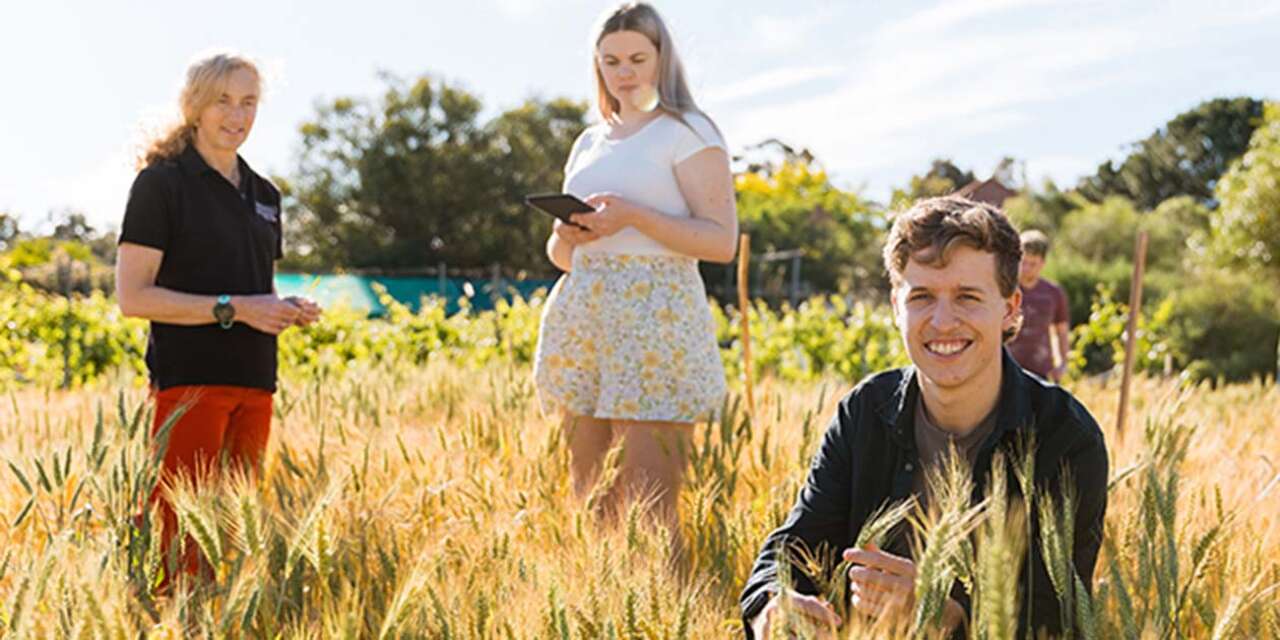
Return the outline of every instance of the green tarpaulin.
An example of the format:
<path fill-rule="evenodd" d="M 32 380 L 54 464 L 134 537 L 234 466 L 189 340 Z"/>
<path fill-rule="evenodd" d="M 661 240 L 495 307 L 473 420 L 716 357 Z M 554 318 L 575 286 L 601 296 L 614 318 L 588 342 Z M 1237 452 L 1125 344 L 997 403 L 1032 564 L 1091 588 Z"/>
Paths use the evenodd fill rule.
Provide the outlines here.
<path fill-rule="evenodd" d="M 376 317 L 387 313 L 373 285 L 381 285 L 392 298 L 416 312 L 420 307 L 423 297 L 442 296 L 446 299 L 446 313 L 453 314 L 460 308 L 458 301 L 464 297 L 468 298 L 473 309 L 482 310 L 492 309 L 495 299 L 511 300 L 512 296 L 530 297 L 539 289 L 549 290 L 554 284 L 555 280 L 498 280 L 479 279 L 448 278 L 443 281 L 443 292 L 440 279 L 432 277 L 332 275 L 278 273 L 275 277 L 276 290 L 280 296 L 298 295 L 309 297 L 325 307 L 344 305 Z"/>

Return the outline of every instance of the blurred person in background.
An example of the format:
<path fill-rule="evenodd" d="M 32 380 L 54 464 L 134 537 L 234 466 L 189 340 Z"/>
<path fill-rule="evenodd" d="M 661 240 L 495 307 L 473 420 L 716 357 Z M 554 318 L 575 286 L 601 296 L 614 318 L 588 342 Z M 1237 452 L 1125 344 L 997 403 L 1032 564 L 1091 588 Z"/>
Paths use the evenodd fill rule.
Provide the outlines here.
<path fill-rule="evenodd" d="M 1008 346 L 1012 356 L 1023 368 L 1049 381 L 1060 382 L 1068 369 L 1070 341 L 1069 308 L 1065 291 L 1057 284 L 1040 277 L 1050 246 L 1049 238 L 1041 231 L 1029 230 L 1021 233 L 1020 240 L 1023 253 L 1019 273 L 1019 284 L 1022 294 L 1023 323 L 1019 333 Z"/>

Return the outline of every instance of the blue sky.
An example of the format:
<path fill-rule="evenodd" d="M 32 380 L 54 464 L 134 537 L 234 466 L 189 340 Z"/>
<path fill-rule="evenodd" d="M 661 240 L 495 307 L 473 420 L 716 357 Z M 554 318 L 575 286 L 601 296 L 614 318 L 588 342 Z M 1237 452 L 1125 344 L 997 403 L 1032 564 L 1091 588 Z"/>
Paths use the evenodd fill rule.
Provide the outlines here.
<path fill-rule="evenodd" d="M 985 177 L 1004 154 L 1022 158 L 1033 183 L 1046 176 L 1068 185 L 1176 114 L 1210 97 L 1243 95 L 1280 99 L 1280 72 L 1275 43 L 1280 31 L 1280 1 L 1069 2 L 1057 0 L 955 0 L 936 2 L 745 1 L 656 2 L 673 28 L 699 100 L 737 148 L 772 136 L 813 150 L 841 185 L 880 199 L 941 155 Z M 225 1 L 207 4 L 43 0 L 5 3 L 0 10 L 0 77 L 5 87 L 0 109 L 0 211 L 17 212 L 29 227 L 38 225 L 52 209 L 80 208 L 100 227 L 117 226 L 132 175 L 130 153 L 145 126 L 161 119 L 172 109 L 182 71 L 196 53 L 221 46 L 246 52 L 265 62 L 271 87 L 243 155 L 261 172 L 288 175 L 294 164 L 300 123 L 312 116 L 317 99 L 379 93 L 379 70 L 408 77 L 427 72 L 460 83 L 482 98 L 491 115 L 533 96 L 589 97 L 588 32 L 600 12 L 614 3 L 582 0 L 352 1 Z"/>

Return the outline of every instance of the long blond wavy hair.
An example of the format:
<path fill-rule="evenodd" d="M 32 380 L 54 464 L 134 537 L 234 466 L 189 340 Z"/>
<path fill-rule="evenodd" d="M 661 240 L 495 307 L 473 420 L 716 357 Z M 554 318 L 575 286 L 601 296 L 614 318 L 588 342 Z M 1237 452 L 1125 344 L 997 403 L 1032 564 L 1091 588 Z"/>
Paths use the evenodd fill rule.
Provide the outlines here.
<path fill-rule="evenodd" d="M 605 13 L 594 33 L 592 63 L 596 85 L 596 104 L 599 115 L 606 122 L 612 121 L 621 109 L 620 101 L 608 92 L 596 51 L 604 37 L 612 33 L 623 31 L 633 31 L 644 35 L 653 43 L 658 52 L 658 76 L 657 80 L 658 108 L 688 125 L 683 114 L 694 113 L 712 121 L 697 105 L 689 88 L 684 68 L 675 46 L 674 40 L 657 10 L 647 2 L 626 2 Z"/>
<path fill-rule="evenodd" d="M 257 79 L 261 91 L 261 74 L 256 63 L 244 55 L 227 52 L 218 52 L 198 59 L 188 67 L 184 83 L 179 95 L 180 120 L 164 128 L 143 146 L 136 160 L 136 168 L 141 169 L 161 161 L 177 157 L 193 142 L 197 119 L 202 111 L 222 94 L 232 73 L 243 68 L 252 72 Z"/>

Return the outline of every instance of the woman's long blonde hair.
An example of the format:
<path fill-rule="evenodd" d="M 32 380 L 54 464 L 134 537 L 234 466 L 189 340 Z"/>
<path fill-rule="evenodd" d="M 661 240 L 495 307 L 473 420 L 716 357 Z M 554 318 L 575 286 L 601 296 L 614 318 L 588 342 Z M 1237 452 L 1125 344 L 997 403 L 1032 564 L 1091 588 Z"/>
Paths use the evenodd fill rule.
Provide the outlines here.
<path fill-rule="evenodd" d="M 253 72 L 261 88 L 261 75 L 255 62 L 243 55 L 226 52 L 220 52 L 198 59 L 188 67 L 184 84 L 179 95 L 180 119 L 164 129 L 144 145 L 136 160 L 136 168 L 141 169 L 158 162 L 178 157 L 193 142 L 196 122 L 201 112 L 221 95 L 232 73 L 243 68 Z"/>
<path fill-rule="evenodd" d="M 592 65 L 596 82 L 596 101 L 599 114 L 606 123 L 612 121 L 621 109 L 620 102 L 608 92 L 596 52 L 603 38 L 609 34 L 621 31 L 633 31 L 644 35 L 653 43 L 658 52 L 658 75 L 657 82 L 658 108 L 688 125 L 683 116 L 688 113 L 695 113 L 711 121 L 697 105 L 689 88 L 684 68 L 675 47 L 674 40 L 658 12 L 647 2 L 625 2 L 603 16 L 595 32 L 593 43 Z"/>

